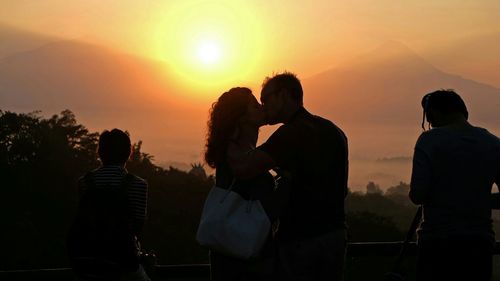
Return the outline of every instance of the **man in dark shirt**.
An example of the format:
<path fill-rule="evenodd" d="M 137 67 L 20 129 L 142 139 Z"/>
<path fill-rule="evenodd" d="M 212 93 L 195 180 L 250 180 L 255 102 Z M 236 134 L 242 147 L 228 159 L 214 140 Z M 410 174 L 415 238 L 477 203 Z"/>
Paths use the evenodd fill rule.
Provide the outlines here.
<path fill-rule="evenodd" d="M 275 167 L 287 171 L 291 176 L 290 199 L 287 207 L 280 219 L 278 238 L 280 247 L 281 280 L 342 280 L 346 241 L 345 240 L 345 224 L 344 201 L 347 191 L 348 158 L 347 139 L 342 130 L 328 120 L 311 114 L 303 106 L 303 94 L 300 82 L 294 74 L 286 72 L 265 80 L 261 94 L 261 100 L 270 125 L 284 123 L 266 142 L 252 152 L 245 154 L 235 146 L 231 147 L 229 152 L 236 177 L 249 178 Z"/>
<path fill-rule="evenodd" d="M 417 280 L 490 280 L 492 272 L 492 252 L 495 242 L 495 235 L 492 224 L 492 208 L 498 208 L 498 193 L 492 197 L 493 183 L 500 184 L 500 139 L 485 129 L 471 125 L 468 121 L 468 113 L 465 103 L 458 94 L 451 90 L 439 90 L 424 96 L 422 103 L 424 116 L 433 128 L 421 134 L 415 146 L 411 184 L 409 196 L 414 203 L 423 206 L 423 219 L 418 231 Z"/>

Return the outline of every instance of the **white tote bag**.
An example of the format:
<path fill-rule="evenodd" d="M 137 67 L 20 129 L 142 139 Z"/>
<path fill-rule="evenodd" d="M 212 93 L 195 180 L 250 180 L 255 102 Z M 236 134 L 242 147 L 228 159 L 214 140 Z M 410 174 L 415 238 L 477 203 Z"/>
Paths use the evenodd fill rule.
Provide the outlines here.
<path fill-rule="evenodd" d="M 204 205 L 196 238 L 201 245 L 222 253 L 238 258 L 247 259 L 258 256 L 269 235 L 271 223 L 262 205 L 259 200 L 246 200 L 237 193 L 231 190 L 235 184 L 234 180 L 229 189 L 225 189 L 214 186 L 209 193 Z"/>

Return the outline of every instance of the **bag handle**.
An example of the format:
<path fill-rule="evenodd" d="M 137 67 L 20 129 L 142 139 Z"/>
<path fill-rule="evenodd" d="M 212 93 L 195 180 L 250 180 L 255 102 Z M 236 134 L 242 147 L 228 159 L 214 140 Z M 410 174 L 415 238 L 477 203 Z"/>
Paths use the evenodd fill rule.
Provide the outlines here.
<path fill-rule="evenodd" d="M 225 194 L 221 200 L 218 202 L 221 204 L 224 202 L 228 195 L 232 190 L 233 189 L 236 182 L 236 178 L 233 178 L 233 179 L 230 185 Z"/>
<path fill-rule="evenodd" d="M 235 179 L 234 177 L 230 185 L 222 199 L 219 202 L 219 204 L 222 204 L 225 200 L 229 194 L 233 189 L 235 185 L 236 181 L 236 177 Z M 252 208 L 252 200 L 246 200 L 247 202 L 246 212 L 249 213 L 251 212 Z"/>

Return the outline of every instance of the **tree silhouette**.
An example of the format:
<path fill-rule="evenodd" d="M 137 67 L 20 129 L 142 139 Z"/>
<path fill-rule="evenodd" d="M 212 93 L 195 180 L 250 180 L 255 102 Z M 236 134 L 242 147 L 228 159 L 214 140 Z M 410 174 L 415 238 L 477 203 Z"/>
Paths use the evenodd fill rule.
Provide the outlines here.
<path fill-rule="evenodd" d="M 382 195 L 383 193 L 383 192 L 380 187 L 380 186 L 371 181 L 367 184 L 366 189 L 366 193 L 369 194 L 377 194 Z"/>
<path fill-rule="evenodd" d="M 0 265 L 2 269 L 51 267 L 66 266 L 65 239 L 66 231 L 72 220 L 77 203 L 76 182 L 79 177 L 99 165 L 96 153 L 98 133 L 90 132 L 82 125 L 77 123 L 75 116 L 71 111 L 66 110 L 49 118 L 42 118 L 39 112 L 20 114 L 9 112 L 0 112 L 0 172 L 7 188 L 0 188 L 0 199 L 8 212 L 2 212 L 5 231 L 0 232 L 4 241 L 9 241 L 0 255 Z M 149 185 L 148 219 L 144 228 L 143 247 L 157 251 L 161 263 L 166 264 L 208 262 L 207 251 L 199 246 L 194 239 L 202 207 L 207 194 L 213 183 L 213 177 L 202 177 L 172 168 L 164 169 L 155 165 L 153 156 L 142 151 L 142 141 L 133 144 L 131 157 L 126 167 L 129 171 L 147 180 Z M 396 203 L 383 195 L 379 186 L 374 183 L 369 183 L 375 192 L 366 195 L 351 193 L 348 197 L 348 216 L 351 232 L 351 238 L 355 241 L 389 241 L 401 236 L 398 218 L 409 208 Z M 194 167 L 203 167 L 200 163 Z M 404 218 L 404 223 L 410 219 Z"/>
<path fill-rule="evenodd" d="M 200 163 L 193 163 L 195 164 L 191 164 L 191 169 L 189 172 L 189 174 L 202 178 L 206 178 L 207 176 L 206 172 L 204 168 L 204 165 Z"/>
<path fill-rule="evenodd" d="M 0 189 L 2 205 L 7 211 L 2 213 L 5 228 L 0 239 L 10 242 L 5 244 L 0 261 L 1 267 L 39 267 L 54 262 L 65 263 L 65 233 L 76 203 L 76 195 L 75 182 L 83 172 L 98 164 L 95 154 L 97 137 L 97 133 L 89 133 L 85 127 L 76 123 L 75 116 L 70 111 L 66 110 L 47 119 L 40 118 L 39 112 L 24 114 L 0 111 L 0 170 L 3 188 Z"/>
<path fill-rule="evenodd" d="M 88 131 L 84 126 L 77 123 L 75 116 L 71 111 L 66 110 L 49 118 L 42 118 L 39 111 L 27 114 L 0 111 L 0 175 L 2 179 L 0 198 L 4 212 L 0 215 L 4 226 L 0 234 L 1 241 L 7 241 L 0 254 L 0 269 L 43 268 L 67 266 L 65 245 L 67 229 L 72 221 L 77 202 L 76 182 L 80 176 L 100 165 L 96 155 L 98 133 Z M 142 141 L 133 144 L 132 155 L 126 167 L 129 171 L 146 179 L 149 183 L 149 219 L 146 224 L 143 243 L 145 247 L 156 250 L 164 263 L 191 262 L 203 262 L 207 260 L 206 250 L 198 246 L 194 237 L 204 199 L 213 182 L 213 177 L 202 179 L 172 168 L 166 170 L 154 165 L 152 156 L 141 151 Z"/>
<path fill-rule="evenodd" d="M 77 204 L 76 181 L 86 172 L 99 166 L 96 153 L 98 133 L 90 131 L 76 121 L 75 115 L 69 109 L 45 119 L 37 112 L 26 114 L 0 111 L 0 176 L 1 180 L 0 195 L 2 229 L 0 239 L 4 244 L 0 253 L 0 270 L 46 268 L 68 266 L 65 247 L 66 232 L 72 220 Z M 199 246 L 194 239 L 205 197 L 215 181 L 213 176 L 201 177 L 171 167 L 167 169 L 155 165 L 153 156 L 142 151 L 142 141 L 133 144 L 131 157 L 126 167 L 129 171 L 147 180 L 149 185 L 148 215 L 142 239 L 144 248 L 156 251 L 162 264 L 197 263 L 208 262 L 207 250 Z M 408 185 L 404 183 L 389 188 L 384 194 L 376 183 L 369 182 L 366 194 L 350 192 L 347 198 L 347 216 L 351 241 L 393 241 L 402 239 L 417 208 L 407 200 Z M 379 268 L 388 261 L 381 259 L 376 261 L 370 261 L 371 268 Z"/>

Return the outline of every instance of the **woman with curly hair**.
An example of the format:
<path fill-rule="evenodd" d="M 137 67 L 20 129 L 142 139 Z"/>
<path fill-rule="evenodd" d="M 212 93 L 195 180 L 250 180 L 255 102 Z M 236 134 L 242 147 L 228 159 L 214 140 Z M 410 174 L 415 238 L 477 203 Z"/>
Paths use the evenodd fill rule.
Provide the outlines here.
<path fill-rule="evenodd" d="M 231 163 L 231 156 L 228 152 L 228 148 L 235 146 L 244 151 L 250 151 L 255 148 L 257 140 L 259 127 L 265 123 L 265 114 L 249 88 L 236 87 L 221 95 L 212 106 L 208 123 L 208 129 L 205 156 L 205 160 L 209 166 L 216 169 L 216 186 L 227 189 L 233 184 L 234 178 Z M 222 254 L 214 250 L 210 251 L 211 273 L 211 280 L 217 281 L 222 280 L 236 281 L 241 280 L 273 280 L 274 266 L 272 236 L 269 232 L 269 238 L 258 258 L 244 260 Z M 273 176 L 267 172 L 250 179 L 236 180 L 232 189 L 246 199 L 250 198 L 260 200 L 272 223 L 276 220 L 278 204 L 275 204 L 275 184 Z"/>

